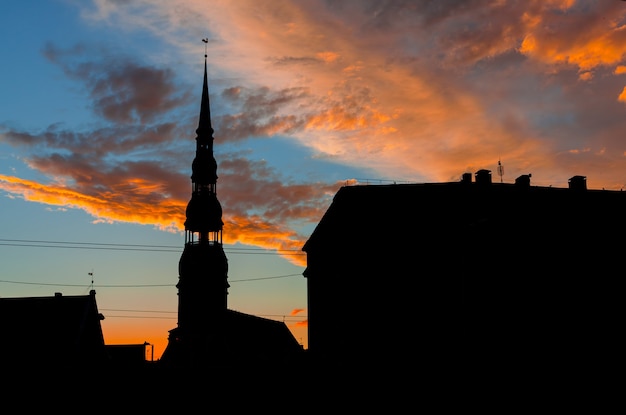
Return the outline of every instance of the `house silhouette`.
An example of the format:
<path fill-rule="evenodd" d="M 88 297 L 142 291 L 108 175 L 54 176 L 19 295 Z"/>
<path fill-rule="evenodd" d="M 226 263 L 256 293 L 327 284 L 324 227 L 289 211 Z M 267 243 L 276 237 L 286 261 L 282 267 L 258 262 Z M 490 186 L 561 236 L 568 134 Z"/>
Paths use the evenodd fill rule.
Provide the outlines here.
<path fill-rule="evenodd" d="M 96 369 L 102 368 L 109 364 L 109 357 L 106 351 L 101 323 L 104 318 L 97 307 L 94 289 L 87 295 L 64 296 L 60 293 L 46 297 L 30 297 L 0 298 L 0 324 L 3 334 L 0 344 L 0 353 L 1 365 L 4 370 L 61 369 L 83 368 Z"/>
<path fill-rule="evenodd" d="M 496 382 L 515 376 L 520 380 L 531 373 L 535 382 L 545 379 L 576 379 L 597 373 L 598 367 L 614 366 L 621 323 L 622 284 L 617 270 L 622 256 L 626 192 L 587 189 L 586 176 L 572 176 L 567 188 L 532 186 L 530 174 L 518 177 L 514 183 L 493 183 L 489 169 L 463 174 L 460 181 L 439 183 L 343 186 L 303 247 L 308 257 L 304 275 L 307 279 L 309 354 L 316 368 L 375 373 L 401 370 L 423 379 L 454 379 L 468 387 L 487 374 Z"/>

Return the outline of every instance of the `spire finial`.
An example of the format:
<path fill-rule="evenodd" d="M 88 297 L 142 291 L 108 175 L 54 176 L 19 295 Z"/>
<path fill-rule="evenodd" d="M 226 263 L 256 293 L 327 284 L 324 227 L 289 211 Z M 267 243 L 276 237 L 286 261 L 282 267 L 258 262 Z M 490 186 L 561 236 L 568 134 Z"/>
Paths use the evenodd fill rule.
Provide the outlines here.
<path fill-rule="evenodd" d="M 208 38 L 203 38 L 202 40 L 205 44 L 205 53 L 204 57 L 207 58 L 207 50 Z"/>

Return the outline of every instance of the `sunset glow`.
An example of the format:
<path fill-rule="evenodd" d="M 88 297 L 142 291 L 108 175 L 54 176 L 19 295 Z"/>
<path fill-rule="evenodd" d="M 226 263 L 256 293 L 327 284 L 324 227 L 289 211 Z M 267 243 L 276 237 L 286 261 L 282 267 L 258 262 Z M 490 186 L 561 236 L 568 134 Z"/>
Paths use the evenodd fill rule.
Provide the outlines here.
<path fill-rule="evenodd" d="M 243 282 L 232 285 L 228 305 L 246 313 L 288 318 L 286 323 L 306 347 L 306 255 L 300 250 L 341 186 L 377 183 L 459 181 L 463 173 L 504 166 L 503 182 L 513 182 L 519 175 L 531 173 L 533 185 L 565 187 L 570 176 L 586 175 L 589 188 L 623 189 L 626 180 L 626 2 L 617 0 L 439 1 L 409 2 L 364 0 L 326 1 L 189 0 L 120 2 L 100 0 L 83 2 L 46 2 L 36 17 L 25 4 L 5 5 L 0 22 L 10 41 L 3 59 L 0 128 L 0 209 L 2 223 L 0 296 L 50 295 L 57 283 L 64 292 L 86 290 L 88 272 L 94 267 L 100 308 L 176 312 L 177 263 L 184 243 L 185 210 L 191 194 L 191 166 L 194 156 L 205 52 L 207 60 L 215 158 L 218 166 L 217 196 L 223 208 L 225 250 L 229 258 L 229 278 Z M 108 343 L 154 343 L 157 359 L 176 323 L 175 314 L 166 319 L 105 318 L 103 326 Z M 73 248 L 58 249 L 60 240 L 78 242 Z"/>

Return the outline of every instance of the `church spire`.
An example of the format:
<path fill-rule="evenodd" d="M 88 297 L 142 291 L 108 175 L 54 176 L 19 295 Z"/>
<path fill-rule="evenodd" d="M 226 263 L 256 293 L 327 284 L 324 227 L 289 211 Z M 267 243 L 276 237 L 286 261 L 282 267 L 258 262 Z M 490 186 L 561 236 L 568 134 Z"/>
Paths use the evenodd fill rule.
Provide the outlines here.
<path fill-rule="evenodd" d="M 213 152 L 214 131 L 211 125 L 210 110 L 207 76 L 207 58 L 205 53 L 203 86 L 199 121 L 196 131 L 196 156 L 192 163 L 192 197 L 187 207 L 185 224 L 186 234 L 186 243 L 203 242 L 222 243 L 222 209 L 217 197 L 217 165 Z"/>
<path fill-rule="evenodd" d="M 228 262 L 222 244 L 222 207 L 217 197 L 217 163 L 213 154 L 213 129 L 211 125 L 211 114 L 209 106 L 209 91 L 207 79 L 207 57 L 205 52 L 204 59 L 204 81 L 202 87 L 202 99 L 200 103 L 200 117 L 196 131 L 196 154 L 191 166 L 191 183 L 192 187 L 191 198 L 187 205 L 185 225 L 185 246 L 178 265 L 179 280 L 177 285 L 178 289 L 178 326 L 181 330 L 180 335 L 188 339 L 206 335 L 207 326 L 220 320 L 227 309 L 228 283 Z"/>
<path fill-rule="evenodd" d="M 213 154 L 213 130 L 211 122 L 207 76 L 207 56 L 205 52 L 204 75 L 199 123 L 196 132 L 196 153 L 192 165 L 192 193 L 186 209 L 185 232 L 185 246 L 179 262 L 178 301 L 178 327 L 170 332 L 170 340 L 166 350 L 168 359 L 190 362 L 205 359 L 208 352 L 218 346 L 222 339 L 224 316 L 227 311 L 228 279 L 228 262 L 222 246 L 222 208 L 217 196 L 217 164 Z"/>
<path fill-rule="evenodd" d="M 273 360 L 274 356 L 282 361 L 294 351 L 299 353 L 302 349 L 283 322 L 284 331 L 278 330 L 277 322 L 232 311 L 227 308 L 228 285 L 228 261 L 222 245 L 222 209 L 217 197 L 217 165 L 213 153 L 213 130 L 211 122 L 207 76 L 207 56 L 205 50 L 204 76 L 200 109 L 200 117 L 196 131 L 196 154 L 192 164 L 192 194 L 186 210 L 184 249 L 178 264 L 179 280 L 176 286 L 178 290 L 178 320 L 177 327 L 169 331 L 168 344 L 160 360 L 162 365 L 195 368 L 212 368 L 221 367 L 230 359 L 247 362 L 257 361 L 265 363 Z M 256 346 L 247 344 L 250 338 Z"/>
<path fill-rule="evenodd" d="M 211 118 L 209 100 L 207 73 L 207 56 L 205 53 L 204 70 L 204 76 L 202 94 L 200 113 L 198 128 L 196 129 L 197 139 L 207 140 L 212 143 L 214 131 L 211 124 Z"/>

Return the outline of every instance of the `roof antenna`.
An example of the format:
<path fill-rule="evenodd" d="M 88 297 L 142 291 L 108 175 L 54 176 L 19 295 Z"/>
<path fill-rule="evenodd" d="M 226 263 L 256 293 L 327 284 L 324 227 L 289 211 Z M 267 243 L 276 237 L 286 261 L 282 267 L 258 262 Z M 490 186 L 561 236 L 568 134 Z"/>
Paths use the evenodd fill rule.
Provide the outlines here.
<path fill-rule="evenodd" d="M 91 276 L 91 289 L 93 290 L 94 287 L 93 268 L 92 271 L 87 274 L 90 276 Z"/>
<path fill-rule="evenodd" d="M 497 172 L 500 177 L 500 180 L 502 184 L 503 179 L 504 169 L 501 163 L 500 158 L 498 161 L 498 165 Z"/>
<path fill-rule="evenodd" d="M 203 38 L 202 40 L 205 44 L 205 58 L 207 58 L 207 50 L 208 38 Z"/>

